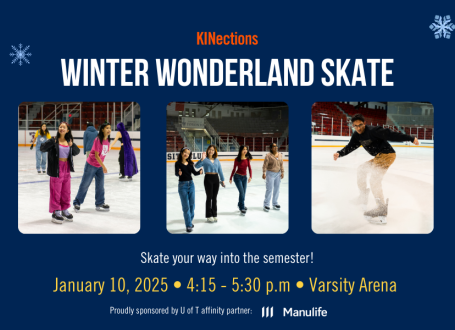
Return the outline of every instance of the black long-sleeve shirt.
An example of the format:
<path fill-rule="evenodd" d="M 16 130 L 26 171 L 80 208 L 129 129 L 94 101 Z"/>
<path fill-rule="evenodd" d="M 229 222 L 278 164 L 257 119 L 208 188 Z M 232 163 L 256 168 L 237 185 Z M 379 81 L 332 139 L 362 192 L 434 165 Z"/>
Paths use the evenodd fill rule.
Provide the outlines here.
<path fill-rule="evenodd" d="M 194 165 L 195 164 L 191 164 L 185 165 L 178 161 L 175 164 L 175 175 L 179 177 L 179 181 L 192 181 L 192 177 L 191 174 L 194 174 L 195 176 L 200 175 L 200 172 L 195 170 Z M 182 175 L 179 175 L 179 168 L 182 172 Z"/>
<path fill-rule="evenodd" d="M 395 153 L 395 151 L 387 141 L 403 142 L 408 141 L 413 142 L 415 137 L 398 132 L 391 131 L 390 129 L 376 126 L 365 125 L 365 131 L 361 134 L 354 132 L 349 143 L 342 150 L 338 151 L 340 157 L 345 156 L 357 149 L 362 145 L 369 154 L 373 156 L 382 153 L 384 154 Z"/>

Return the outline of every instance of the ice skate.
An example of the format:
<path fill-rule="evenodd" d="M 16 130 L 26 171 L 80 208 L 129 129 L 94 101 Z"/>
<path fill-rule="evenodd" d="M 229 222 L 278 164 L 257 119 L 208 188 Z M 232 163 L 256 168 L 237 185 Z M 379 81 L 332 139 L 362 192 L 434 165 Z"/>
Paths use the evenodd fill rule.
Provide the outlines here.
<path fill-rule="evenodd" d="M 213 221 L 216 222 L 218 221 L 217 217 L 213 217 Z"/>
<path fill-rule="evenodd" d="M 360 191 L 360 195 L 351 201 L 354 204 L 361 206 L 361 207 L 363 211 L 367 211 L 368 199 L 370 190 L 369 188 L 364 191 Z"/>
<path fill-rule="evenodd" d="M 208 219 L 207 217 L 207 222 L 211 223 L 215 222 L 214 218 L 213 217 L 209 217 Z"/>
<path fill-rule="evenodd" d="M 276 210 L 280 210 L 280 205 L 276 204 L 278 205 L 273 205 L 273 209 Z"/>
<path fill-rule="evenodd" d="M 263 206 L 263 210 L 266 212 L 269 212 L 270 211 L 270 207 L 266 206 Z"/>
<path fill-rule="evenodd" d="M 63 210 L 62 215 L 63 219 L 69 222 L 73 222 L 73 215 L 67 210 Z"/>
<path fill-rule="evenodd" d="M 64 219 L 61 215 L 61 211 L 59 210 L 55 211 L 54 211 L 52 215 L 52 222 L 56 223 L 57 224 L 62 224 L 64 220 Z"/>
<path fill-rule="evenodd" d="M 366 220 L 373 224 L 387 224 L 388 201 L 388 199 L 387 198 L 385 205 L 379 198 L 375 201 L 377 202 L 377 206 L 376 208 L 366 212 L 364 214 Z"/>
<path fill-rule="evenodd" d="M 73 207 L 74 210 L 77 214 L 80 210 L 80 205 L 74 204 Z"/>
<path fill-rule="evenodd" d="M 246 209 L 242 209 L 244 210 L 240 210 L 240 215 L 245 216 L 246 214 Z"/>
<path fill-rule="evenodd" d="M 96 210 L 99 211 L 108 212 L 110 209 L 109 205 L 105 204 L 97 206 L 96 205 Z"/>

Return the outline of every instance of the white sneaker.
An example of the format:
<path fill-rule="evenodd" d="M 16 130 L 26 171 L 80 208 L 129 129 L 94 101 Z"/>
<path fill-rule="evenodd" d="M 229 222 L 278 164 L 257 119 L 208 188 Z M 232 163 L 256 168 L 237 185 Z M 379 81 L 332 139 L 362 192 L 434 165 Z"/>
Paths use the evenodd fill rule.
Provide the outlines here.
<path fill-rule="evenodd" d="M 207 221 L 211 223 L 214 222 L 214 218 L 212 217 L 208 218 L 207 217 Z"/>

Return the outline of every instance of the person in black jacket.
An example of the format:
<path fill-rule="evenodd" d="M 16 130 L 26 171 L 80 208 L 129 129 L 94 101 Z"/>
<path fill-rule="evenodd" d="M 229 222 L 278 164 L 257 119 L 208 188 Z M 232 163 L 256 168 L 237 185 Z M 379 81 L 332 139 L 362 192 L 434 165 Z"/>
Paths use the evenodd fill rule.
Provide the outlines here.
<path fill-rule="evenodd" d="M 48 152 L 48 162 L 47 173 L 50 177 L 50 195 L 49 212 L 52 213 L 52 222 L 62 224 L 64 220 L 73 221 L 73 216 L 68 212 L 71 200 L 70 196 L 71 192 L 71 179 L 70 172 L 74 172 L 74 167 L 73 156 L 79 155 L 80 151 L 77 145 L 73 143 L 73 139 L 70 126 L 66 122 L 62 122 L 59 127 L 56 137 L 50 139 L 40 145 L 40 152 Z"/>
<path fill-rule="evenodd" d="M 346 156 L 361 146 L 374 158 L 361 165 L 358 169 L 357 174 L 357 181 L 360 192 L 360 196 L 357 202 L 367 208 L 369 189 L 367 189 L 367 174 L 371 172 L 370 187 L 377 204 L 377 208 L 364 213 L 368 221 L 376 223 L 386 224 L 387 208 L 382 189 L 382 180 L 387 170 L 396 159 L 396 155 L 395 151 L 387 141 L 403 142 L 408 141 L 413 143 L 418 146 L 420 141 L 415 137 L 411 136 L 378 126 L 364 125 L 365 120 L 362 114 L 356 114 L 351 120 L 356 131 L 352 136 L 350 142 L 341 150 L 336 152 L 333 156 L 335 161 L 340 157 Z"/>
<path fill-rule="evenodd" d="M 182 148 L 179 154 L 177 162 L 175 164 L 175 175 L 179 177 L 178 190 L 181 202 L 187 232 L 192 232 L 194 225 L 191 223 L 194 217 L 195 201 L 195 189 L 192 177 L 192 173 L 196 176 L 202 174 L 202 168 L 200 171 L 196 171 L 192 159 L 192 154 L 190 150 L 186 148 Z"/>

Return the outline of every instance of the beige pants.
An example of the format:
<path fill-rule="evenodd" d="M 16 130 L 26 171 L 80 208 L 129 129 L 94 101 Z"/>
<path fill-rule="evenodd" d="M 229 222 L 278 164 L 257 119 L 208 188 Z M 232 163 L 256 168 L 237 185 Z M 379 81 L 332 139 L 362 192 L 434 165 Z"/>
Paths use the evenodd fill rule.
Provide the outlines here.
<path fill-rule="evenodd" d="M 392 165 L 396 158 L 396 153 L 391 153 L 389 154 L 380 154 L 376 155 L 374 159 L 366 162 L 359 167 L 357 173 L 357 181 L 359 189 L 363 191 L 367 189 L 367 174 L 371 172 L 370 185 L 374 198 L 377 199 L 379 198 L 384 204 L 385 202 L 382 189 L 382 180 L 389 167 Z"/>

